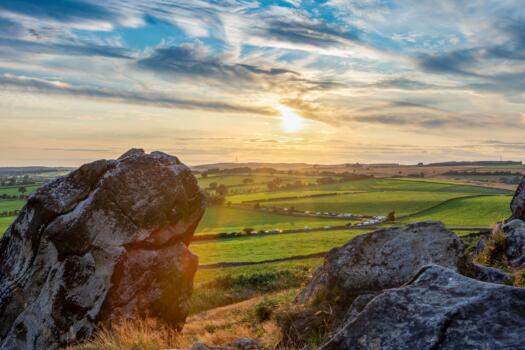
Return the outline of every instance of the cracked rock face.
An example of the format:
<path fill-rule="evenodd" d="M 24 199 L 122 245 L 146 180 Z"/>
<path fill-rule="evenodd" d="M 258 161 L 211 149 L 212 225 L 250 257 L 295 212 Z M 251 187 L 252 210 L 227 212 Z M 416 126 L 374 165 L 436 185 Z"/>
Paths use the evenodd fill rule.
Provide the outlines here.
<path fill-rule="evenodd" d="M 505 236 L 505 249 L 504 253 L 508 259 L 510 264 L 515 267 L 522 266 L 525 262 L 525 222 L 518 219 L 513 220 L 509 221 L 502 225 L 501 228 Z"/>
<path fill-rule="evenodd" d="M 175 157 L 159 152 L 146 154 L 141 150 L 132 149 L 117 160 L 100 160 L 84 165 L 70 174 L 47 184 L 32 195 L 19 216 L 7 231 L 0 243 L 0 349 L 30 349 L 57 348 L 89 337 L 98 323 L 110 322 L 121 318 L 148 315 L 162 318 L 177 327 L 181 327 L 188 312 L 194 274 L 198 263 L 187 247 L 204 210 L 204 198 L 190 170 Z"/>
<path fill-rule="evenodd" d="M 439 266 L 433 265 L 422 268 L 411 282 L 403 287 L 388 290 L 374 298 L 360 312 L 352 313 L 335 336 L 320 348 L 324 350 L 349 349 L 516 349 L 523 348 L 523 329 L 525 329 L 525 289 L 477 281 L 459 274 L 453 270 Z"/>
<path fill-rule="evenodd" d="M 466 263 L 463 244 L 459 238 L 442 224 L 438 222 L 427 221 L 400 227 L 384 229 L 355 237 L 342 247 L 334 249 L 327 254 L 324 264 L 316 272 L 312 280 L 301 292 L 295 300 L 300 303 L 311 304 L 327 301 L 334 307 L 336 312 L 344 313 L 357 296 L 390 288 L 398 287 L 409 281 L 416 272 L 422 267 L 429 264 L 435 264 L 455 269 L 461 269 Z"/>
<path fill-rule="evenodd" d="M 509 220 L 516 219 L 525 220 L 525 177 L 523 177 L 516 190 L 510 205 L 510 207 L 512 214 Z"/>

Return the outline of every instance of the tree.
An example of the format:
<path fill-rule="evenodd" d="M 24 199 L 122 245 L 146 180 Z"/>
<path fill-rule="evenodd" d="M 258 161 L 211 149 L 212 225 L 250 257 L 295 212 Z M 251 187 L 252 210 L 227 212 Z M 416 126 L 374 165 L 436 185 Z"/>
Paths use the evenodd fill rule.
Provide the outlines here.
<path fill-rule="evenodd" d="M 226 186 L 222 184 L 215 188 L 216 193 L 221 196 L 226 196 L 228 192 L 228 190 Z"/>
<path fill-rule="evenodd" d="M 395 213 L 395 211 L 391 211 L 393 212 L 390 212 L 387 216 L 386 220 L 392 222 L 396 220 Z"/>
<path fill-rule="evenodd" d="M 18 192 L 23 196 L 27 191 L 26 187 L 24 186 L 22 186 L 18 188 Z"/>
<path fill-rule="evenodd" d="M 209 178 L 208 177 L 208 173 L 207 172 L 203 172 L 201 175 L 203 179 Z"/>
<path fill-rule="evenodd" d="M 209 184 L 209 188 L 212 189 L 216 189 L 218 185 L 217 182 L 213 182 Z"/>
<path fill-rule="evenodd" d="M 255 230 L 252 228 L 246 227 L 248 228 L 244 228 L 243 231 L 245 234 L 249 235 Z"/>
<path fill-rule="evenodd" d="M 251 178 L 245 178 L 244 180 L 243 178 L 243 183 L 246 184 L 253 183 L 253 179 Z"/>

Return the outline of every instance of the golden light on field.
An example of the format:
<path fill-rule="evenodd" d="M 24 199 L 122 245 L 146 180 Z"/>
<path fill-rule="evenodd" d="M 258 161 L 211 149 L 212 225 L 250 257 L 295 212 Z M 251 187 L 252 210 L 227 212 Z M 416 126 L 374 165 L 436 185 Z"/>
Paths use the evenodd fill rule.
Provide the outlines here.
<path fill-rule="evenodd" d="M 304 123 L 303 118 L 296 114 L 291 108 L 282 105 L 278 108 L 281 114 L 281 126 L 283 131 L 290 133 L 299 131 L 304 128 Z"/>

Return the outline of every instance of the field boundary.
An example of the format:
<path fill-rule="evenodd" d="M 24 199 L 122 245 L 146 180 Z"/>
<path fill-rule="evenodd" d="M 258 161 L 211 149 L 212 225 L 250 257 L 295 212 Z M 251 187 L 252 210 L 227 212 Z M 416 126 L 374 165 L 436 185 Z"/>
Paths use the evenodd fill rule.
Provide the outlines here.
<path fill-rule="evenodd" d="M 252 262 L 224 262 L 209 264 L 198 265 L 198 269 L 214 269 L 232 267 L 247 266 L 265 264 L 273 263 L 290 261 L 299 260 L 305 260 L 309 259 L 314 258 L 324 257 L 329 251 L 322 252 L 304 255 L 300 255 L 282 258 L 271 259 L 267 260 Z"/>
<path fill-rule="evenodd" d="M 508 192 L 512 193 L 513 191 L 509 189 L 500 188 L 492 186 L 488 183 L 486 187 L 485 185 L 458 181 L 457 182 L 453 181 L 445 180 L 442 182 L 435 178 L 430 178 L 427 180 L 424 178 L 420 178 L 420 180 L 416 179 L 404 178 L 393 178 L 388 178 L 388 179 L 400 181 L 407 181 L 405 182 L 413 181 L 411 182 L 429 183 L 449 185 L 456 186 L 467 186 L 479 188 L 490 189 Z"/>
<path fill-rule="evenodd" d="M 250 261 L 238 262 L 223 262 L 208 264 L 203 264 L 198 266 L 198 269 L 216 269 L 234 267 L 249 266 L 291 261 L 312 259 L 313 258 L 320 258 L 325 256 L 330 250 L 311 254 L 293 256 L 266 260 L 249 262 Z M 451 231 L 479 231 L 463 235 L 466 237 L 479 237 L 483 235 L 491 232 L 491 229 L 486 227 L 474 227 L 470 228 L 462 227 L 446 227 Z M 461 239 L 463 236 L 457 236 Z M 335 247 L 331 249 L 335 249 L 339 247 Z"/>

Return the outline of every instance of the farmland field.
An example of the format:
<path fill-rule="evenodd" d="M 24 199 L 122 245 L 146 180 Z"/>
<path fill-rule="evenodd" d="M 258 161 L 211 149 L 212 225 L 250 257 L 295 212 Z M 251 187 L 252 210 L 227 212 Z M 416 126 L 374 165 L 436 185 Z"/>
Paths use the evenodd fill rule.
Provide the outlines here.
<path fill-rule="evenodd" d="M 436 205 L 448 199 L 461 197 L 469 195 L 468 193 L 454 192 L 441 192 L 395 191 L 393 192 L 372 192 L 333 196 L 310 199 L 302 199 L 283 201 L 268 202 L 263 204 L 269 206 L 288 207 L 294 207 L 296 210 L 305 211 L 303 210 L 314 211 L 344 213 L 349 213 L 367 215 L 387 215 L 390 211 L 394 211 L 398 215 L 404 215 L 416 212 Z"/>
<path fill-rule="evenodd" d="M 24 185 L 10 186 L 6 186 L 0 187 L 0 195 L 4 194 L 11 195 L 20 195 L 19 188 L 23 186 L 24 187 L 26 188 L 26 193 L 24 194 L 28 195 L 33 192 L 39 187 L 42 185 L 40 184 L 33 184 L 29 185 Z"/>
<path fill-rule="evenodd" d="M 351 181 L 339 183 L 316 186 L 315 190 L 330 191 L 404 191 L 427 192 L 454 192 L 480 194 L 506 194 L 511 192 L 505 190 L 453 183 L 449 181 L 432 180 L 428 179 L 422 181 L 418 179 L 371 179 L 367 180 Z"/>
<path fill-rule="evenodd" d="M 455 199 L 431 209 L 409 218 L 410 222 L 431 219 L 441 221 L 450 226 L 472 226 L 487 227 L 510 216 L 509 204 L 511 200 L 512 196 L 483 196 L 474 198 L 463 198 Z"/>
<path fill-rule="evenodd" d="M 25 200 L 21 200 L 17 199 L 18 200 L 1 200 L 0 203 L 0 212 L 6 211 L 10 211 L 20 209 L 24 206 L 25 202 Z"/>
<path fill-rule="evenodd" d="M 217 207 L 208 208 L 196 231 L 197 234 L 203 234 L 225 232 L 236 232 L 248 227 L 259 230 L 274 229 L 301 229 L 306 226 L 313 227 L 320 227 L 330 225 L 343 225 L 350 220 L 299 217 L 239 208 Z"/>
<path fill-rule="evenodd" d="M 234 277 L 240 275 L 250 275 L 255 273 L 259 273 L 261 269 L 261 265 L 248 265 L 246 266 L 227 267 L 210 269 L 199 269 L 195 276 L 195 284 L 201 284 L 206 283 L 219 278 L 227 276 Z M 312 267 L 316 267 L 322 264 L 324 259 L 322 258 L 311 258 L 307 259 L 303 259 L 299 260 L 269 263 L 264 263 L 264 272 L 266 273 L 280 271 L 284 269 L 294 268 L 298 266 Z"/>
<path fill-rule="evenodd" d="M 217 185 L 236 186 L 244 185 L 248 186 L 252 183 L 255 184 L 267 183 L 275 179 L 279 179 L 283 181 L 283 183 L 299 181 L 306 183 L 315 183 L 320 176 L 291 175 L 285 174 L 240 174 L 238 175 L 225 175 L 209 176 L 205 178 L 199 177 L 198 180 L 200 187 L 207 188 L 212 183 L 217 183 Z M 244 183 L 244 179 L 250 179 L 251 183 L 248 184 Z"/>
<path fill-rule="evenodd" d="M 263 236 L 254 236 L 213 241 L 195 242 L 190 245 L 190 249 L 194 254 L 199 255 L 199 264 L 211 264 L 223 262 L 258 262 L 266 260 L 291 257 L 299 255 L 305 255 L 323 252 L 346 243 L 351 238 L 370 230 L 343 230 L 339 231 L 327 231 L 311 232 L 291 234 L 278 234 Z"/>
<path fill-rule="evenodd" d="M 331 191 L 313 190 L 309 190 L 305 188 L 292 191 L 259 192 L 255 193 L 251 193 L 227 196 L 227 201 L 236 204 L 246 202 L 251 202 L 277 200 L 283 198 L 298 197 L 296 198 L 304 197 L 324 195 L 334 194 L 339 193 L 348 193 L 351 191 Z"/>
<path fill-rule="evenodd" d="M 15 217 L 11 216 L 12 217 L 0 217 L 0 236 L 2 236 L 5 231 L 6 231 L 10 224 L 14 221 Z"/>

